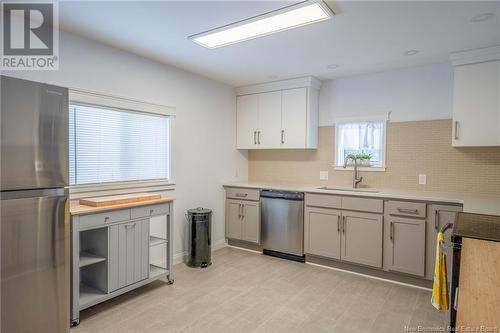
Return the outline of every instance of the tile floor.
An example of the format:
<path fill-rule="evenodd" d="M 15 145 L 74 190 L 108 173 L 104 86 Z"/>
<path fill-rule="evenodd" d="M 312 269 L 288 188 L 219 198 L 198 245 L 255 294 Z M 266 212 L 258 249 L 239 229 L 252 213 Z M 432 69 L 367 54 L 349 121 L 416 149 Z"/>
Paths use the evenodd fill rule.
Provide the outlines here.
<path fill-rule="evenodd" d="M 206 269 L 194 269 L 181 264 L 176 266 L 175 284 L 169 286 L 159 281 L 81 312 L 81 324 L 69 333 L 105 332 L 251 332 L 405 332 L 405 326 L 441 327 L 447 324 L 445 314 L 434 309 L 430 303 L 431 292 L 371 279 L 320 267 L 283 260 L 233 248 L 226 247 L 213 254 L 213 265 Z"/>

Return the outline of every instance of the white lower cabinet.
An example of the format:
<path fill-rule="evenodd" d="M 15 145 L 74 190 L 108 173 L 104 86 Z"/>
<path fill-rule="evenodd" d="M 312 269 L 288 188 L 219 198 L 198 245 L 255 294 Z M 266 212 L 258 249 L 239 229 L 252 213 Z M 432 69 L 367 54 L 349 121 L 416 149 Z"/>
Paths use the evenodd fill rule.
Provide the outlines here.
<path fill-rule="evenodd" d="M 382 257 L 383 219 L 382 215 L 369 213 L 363 213 L 308 206 L 305 211 L 304 243 L 305 253 L 308 254 L 360 264 L 379 268 L 382 267 Z"/>
<path fill-rule="evenodd" d="M 382 267 L 382 260 L 383 216 L 376 214 L 352 212 L 342 212 L 342 223 L 341 260 L 365 265 L 380 268 Z"/>
<path fill-rule="evenodd" d="M 243 240 L 254 243 L 260 243 L 260 208 L 258 202 L 245 202 L 243 208 L 243 215 L 242 238 Z"/>
<path fill-rule="evenodd" d="M 336 259 L 340 259 L 341 236 L 340 224 L 341 216 L 341 212 L 337 210 L 311 207 L 307 207 L 305 211 L 305 224 L 304 243 L 305 253 Z"/>
<path fill-rule="evenodd" d="M 425 271 L 425 229 L 426 221 L 423 219 L 416 219 L 400 217 L 395 217 L 391 216 L 386 221 L 386 228 L 389 234 L 389 253 L 387 266 L 389 270 L 420 276 L 424 277 Z"/>
<path fill-rule="evenodd" d="M 132 284 L 141 280 L 148 278 L 149 268 L 149 220 L 148 219 L 110 226 L 110 239 L 109 278 L 109 286 L 110 292 Z"/>
<path fill-rule="evenodd" d="M 226 199 L 226 237 L 230 239 L 241 240 L 253 243 L 260 244 L 260 202 L 247 200 Z"/>

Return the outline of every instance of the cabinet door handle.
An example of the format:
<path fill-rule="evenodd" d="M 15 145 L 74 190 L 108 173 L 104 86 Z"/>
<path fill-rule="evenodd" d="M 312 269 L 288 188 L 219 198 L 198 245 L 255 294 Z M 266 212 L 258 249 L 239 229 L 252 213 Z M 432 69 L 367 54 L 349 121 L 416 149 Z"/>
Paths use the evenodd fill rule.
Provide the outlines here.
<path fill-rule="evenodd" d="M 337 220 L 337 230 L 340 234 L 340 216 L 336 216 L 338 217 Z"/>
<path fill-rule="evenodd" d="M 439 228 L 439 210 L 436 210 L 435 212 L 435 216 L 434 227 L 437 232 Z"/>
<path fill-rule="evenodd" d="M 398 212 L 402 213 L 411 214 L 418 214 L 418 209 L 413 209 L 401 208 L 397 208 Z"/>
<path fill-rule="evenodd" d="M 342 219 L 342 231 L 345 235 L 345 224 L 346 216 L 343 216 Z"/>
<path fill-rule="evenodd" d="M 261 131 L 257 131 L 257 142 L 260 146 L 260 143 L 261 145 L 260 138 Z"/>
<path fill-rule="evenodd" d="M 131 224 L 125 225 L 125 228 L 128 229 L 134 227 L 135 227 L 136 223 Z"/>
<path fill-rule="evenodd" d="M 241 209 L 241 203 L 239 203 L 238 206 L 238 218 L 241 219 L 242 218 Z"/>
<path fill-rule="evenodd" d="M 286 143 L 284 141 L 284 130 L 281 130 L 281 144 L 282 144 Z"/>
<path fill-rule="evenodd" d="M 245 214 L 244 208 L 244 204 L 241 204 L 241 211 L 242 213 L 241 214 L 243 220 L 245 216 L 244 212 Z"/>
<path fill-rule="evenodd" d="M 457 140 L 459 139 L 459 121 L 455 121 L 454 124 L 454 139 Z"/>
<path fill-rule="evenodd" d="M 455 291 L 455 295 L 453 305 L 454 310 L 457 310 L 458 303 L 459 291 L 459 287 L 456 287 Z"/>
<path fill-rule="evenodd" d="M 109 216 L 108 216 L 104 218 L 104 222 L 108 222 L 110 218 Z"/>
<path fill-rule="evenodd" d="M 254 144 L 257 144 L 257 140 L 256 137 L 257 131 L 254 131 L 253 135 L 254 134 L 253 136 L 254 138 Z"/>
<path fill-rule="evenodd" d="M 390 240 L 393 240 L 394 238 L 394 234 L 393 223 L 391 220 L 390 225 Z"/>
<path fill-rule="evenodd" d="M 150 209 L 150 213 L 149 211 L 150 215 L 153 215 L 154 211 L 154 209 Z"/>

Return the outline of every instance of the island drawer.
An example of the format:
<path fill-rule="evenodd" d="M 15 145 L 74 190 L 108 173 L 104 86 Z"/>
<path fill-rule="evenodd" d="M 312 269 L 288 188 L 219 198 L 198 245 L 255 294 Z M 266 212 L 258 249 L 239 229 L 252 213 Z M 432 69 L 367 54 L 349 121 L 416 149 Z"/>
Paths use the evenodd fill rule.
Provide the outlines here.
<path fill-rule="evenodd" d="M 156 205 L 151 205 L 145 206 L 135 207 L 131 209 L 131 218 L 134 219 L 142 217 L 147 217 L 157 215 L 168 214 L 169 212 L 169 205 L 167 204 L 154 204 Z"/>
<path fill-rule="evenodd" d="M 260 200 L 260 190 L 258 189 L 236 188 L 226 188 L 226 198 L 250 200 L 254 200 L 256 201 Z"/>
<path fill-rule="evenodd" d="M 393 200 L 387 202 L 388 213 L 391 215 L 406 216 L 410 217 L 425 218 L 426 216 L 426 204 L 424 203 L 413 202 L 401 201 L 391 201 Z"/>
<path fill-rule="evenodd" d="M 116 210 L 98 213 L 85 215 L 80 216 L 79 221 L 80 225 L 80 229 L 84 229 L 92 227 L 106 224 L 110 223 L 130 220 L 130 209 L 124 209 L 120 210 Z"/>
<path fill-rule="evenodd" d="M 306 194 L 305 199 L 305 205 L 307 206 L 320 207 L 331 208 L 335 208 L 340 209 L 342 206 L 342 198 L 339 196 L 324 194 Z"/>

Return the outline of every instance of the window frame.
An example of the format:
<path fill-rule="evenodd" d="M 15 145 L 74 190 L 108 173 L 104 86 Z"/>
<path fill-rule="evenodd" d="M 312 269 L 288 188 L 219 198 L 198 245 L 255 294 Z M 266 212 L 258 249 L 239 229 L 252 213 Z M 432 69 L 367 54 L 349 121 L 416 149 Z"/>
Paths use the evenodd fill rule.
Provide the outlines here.
<path fill-rule="evenodd" d="M 383 140 L 382 144 L 383 148 L 383 151 L 381 155 L 381 166 L 372 166 L 368 167 L 364 166 L 358 166 L 358 170 L 362 171 L 383 172 L 387 171 L 386 170 L 387 141 L 387 127 L 389 120 L 389 114 L 381 116 L 363 117 L 343 118 L 339 118 L 335 120 L 334 125 L 335 130 L 334 145 L 334 162 L 333 164 L 334 170 L 341 171 L 350 171 L 354 170 L 354 167 L 349 165 L 345 168 L 342 166 L 338 166 L 338 135 L 339 133 L 337 125 L 349 123 L 383 122 Z"/>
<path fill-rule="evenodd" d="M 175 122 L 176 116 L 174 107 L 150 103 L 126 98 L 107 95 L 82 90 L 70 89 L 69 93 L 68 106 L 73 105 L 81 105 L 125 112 L 131 112 L 164 116 L 169 117 L 168 149 L 169 153 L 169 159 L 168 163 L 169 173 L 169 179 L 157 179 L 139 180 L 108 182 L 98 183 L 69 185 L 69 189 L 72 199 L 87 197 L 94 195 L 111 195 L 118 194 L 139 193 L 147 191 L 166 191 L 175 189 L 173 159 L 175 143 L 174 142 Z M 70 112 L 68 107 L 67 112 Z"/>

